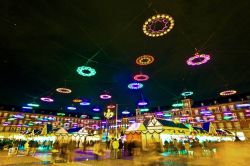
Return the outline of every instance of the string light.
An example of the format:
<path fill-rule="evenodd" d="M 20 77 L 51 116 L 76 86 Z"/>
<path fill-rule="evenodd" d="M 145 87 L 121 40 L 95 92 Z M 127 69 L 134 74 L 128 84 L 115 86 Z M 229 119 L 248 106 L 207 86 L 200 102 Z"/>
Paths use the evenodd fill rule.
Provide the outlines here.
<path fill-rule="evenodd" d="M 53 102 L 54 100 L 52 98 L 48 97 L 42 97 L 39 99 L 45 102 Z"/>
<path fill-rule="evenodd" d="M 237 91 L 235 90 L 228 90 L 220 92 L 220 95 L 223 96 L 229 96 L 237 93 Z"/>
<path fill-rule="evenodd" d="M 191 66 L 195 66 L 200 65 L 206 63 L 210 60 L 210 55 L 205 54 L 201 54 L 195 53 L 195 55 L 191 57 L 187 60 L 187 64 Z"/>
<path fill-rule="evenodd" d="M 77 71 L 78 74 L 84 76 L 88 77 L 93 76 L 96 74 L 96 70 L 93 68 L 86 66 L 82 66 L 78 67 L 76 71 Z"/>
<path fill-rule="evenodd" d="M 67 94 L 72 92 L 72 90 L 67 88 L 57 88 L 56 91 L 60 93 L 64 93 Z"/>
<path fill-rule="evenodd" d="M 146 21 L 143 26 L 143 32 L 148 36 L 153 37 L 157 37 L 162 36 L 166 34 L 171 31 L 171 30 L 174 26 L 174 21 L 172 17 L 168 15 L 163 14 L 159 14 L 154 16 L 153 16 Z"/>
<path fill-rule="evenodd" d="M 154 62 L 154 57 L 150 55 L 143 55 L 141 56 L 136 59 L 136 63 L 139 65 L 148 65 Z"/>
<path fill-rule="evenodd" d="M 129 89 L 141 89 L 143 86 L 143 84 L 141 83 L 130 83 L 128 86 Z"/>
<path fill-rule="evenodd" d="M 147 81 L 149 78 L 149 76 L 145 74 L 137 74 L 134 76 L 134 80 L 137 81 Z"/>

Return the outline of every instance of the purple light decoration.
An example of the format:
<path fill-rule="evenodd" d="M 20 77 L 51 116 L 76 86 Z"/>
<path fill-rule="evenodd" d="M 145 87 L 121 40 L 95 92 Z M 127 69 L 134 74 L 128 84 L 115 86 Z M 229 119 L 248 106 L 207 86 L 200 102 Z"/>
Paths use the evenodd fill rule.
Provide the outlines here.
<path fill-rule="evenodd" d="M 90 102 L 84 101 L 80 103 L 80 105 L 85 106 L 90 105 Z"/>
<path fill-rule="evenodd" d="M 139 102 L 138 103 L 139 106 L 144 106 L 148 104 L 148 103 L 144 101 L 141 101 Z"/>
<path fill-rule="evenodd" d="M 229 112 L 225 112 L 222 114 L 227 115 L 231 115 L 233 113 Z"/>
<path fill-rule="evenodd" d="M 163 116 L 165 114 L 161 113 L 156 113 L 157 116 Z"/>
<path fill-rule="evenodd" d="M 131 123 L 135 123 L 135 121 L 133 120 L 128 121 Z"/>
<path fill-rule="evenodd" d="M 141 83 L 130 83 L 128 86 L 129 89 L 141 89 L 143 86 L 143 84 Z"/>
<path fill-rule="evenodd" d="M 110 99 L 112 96 L 108 94 L 104 94 L 100 95 L 100 98 L 106 100 L 106 99 Z"/>
<path fill-rule="evenodd" d="M 211 114 L 211 111 L 205 110 L 203 111 L 199 112 L 202 114 Z"/>
<path fill-rule="evenodd" d="M 200 65 L 206 63 L 210 60 L 210 55 L 204 54 L 200 54 L 196 53 L 195 55 L 191 57 L 187 60 L 187 64 L 191 66 L 195 66 Z"/>
<path fill-rule="evenodd" d="M 101 122 L 104 124 L 106 124 L 106 122 L 104 121 Z"/>
<path fill-rule="evenodd" d="M 24 115 L 18 114 L 17 115 L 13 115 L 13 117 L 21 119 L 25 118 L 24 117 Z"/>
<path fill-rule="evenodd" d="M 99 112 L 100 110 L 100 108 L 96 107 L 92 109 L 94 110 L 92 111 Z"/>
<path fill-rule="evenodd" d="M 246 114 L 247 117 L 250 116 L 250 114 Z"/>
<path fill-rule="evenodd" d="M 39 99 L 45 102 L 49 102 L 50 103 L 55 101 L 51 98 L 49 97 L 48 97 L 42 97 Z"/>
<path fill-rule="evenodd" d="M 236 104 L 236 107 L 240 108 L 245 107 L 250 107 L 250 103 L 245 103 L 243 104 Z"/>

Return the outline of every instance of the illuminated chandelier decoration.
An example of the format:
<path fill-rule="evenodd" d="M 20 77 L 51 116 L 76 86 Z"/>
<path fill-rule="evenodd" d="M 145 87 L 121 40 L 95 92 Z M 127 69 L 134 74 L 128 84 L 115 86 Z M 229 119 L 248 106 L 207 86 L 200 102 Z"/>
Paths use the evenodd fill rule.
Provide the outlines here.
<path fill-rule="evenodd" d="M 76 98 L 72 100 L 74 103 L 81 103 L 82 101 L 82 99 Z"/>
<path fill-rule="evenodd" d="M 51 98 L 49 97 L 48 97 L 41 97 L 40 100 L 45 102 L 49 102 L 50 103 L 55 101 Z"/>
<path fill-rule="evenodd" d="M 223 96 L 229 96 L 237 93 L 237 91 L 235 90 L 228 90 L 220 92 L 220 95 Z"/>
<path fill-rule="evenodd" d="M 93 68 L 86 66 L 82 66 L 78 67 L 76 71 L 77 71 L 78 74 L 86 77 L 90 77 L 95 75 L 96 74 L 96 70 Z"/>
<path fill-rule="evenodd" d="M 68 94 L 72 92 L 72 90 L 67 88 L 57 88 L 56 91 L 60 93 Z"/>
<path fill-rule="evenodd" d="M 153 16 L 146 21 L 143 26 L 143 32 L 148 36 L 153 37 L 157 37 L 162 36 L 166 34 L 171 31 L 171 30 L 174 26 L 174 21 L 172 17 L 168 15 L 162 14 L 158 14 Z"/>
<path fill-rule="evenodd" d="M 143 81 L 147 81 L 149 78 L 149 76 L 145 74 L 139 73 L 141 74 L 137 74 L 134 76 L 134 80 L 139 82 Z"/>
<path fill-rule="evenodd" d="M 193 66 L 201 65 L 202 64 L 207 63 L 210 59 L 210 55 L 206 54 L 203 54 L 195 53 L 195 55 L 191 57 L 186 61 L 188 65 Z"/>
<path fill-rule="evenodd" d="M 143 65 L 142 66 L 148 65 L 154 62 L 154 57 L 150 55 L 143 55 L 139 57 L 136 59 L 136 63 L 139 65 Z"/>
<path fill-rule="evenodd" d="M 104 114 L 105 118 L 109 119 L 113 117 L 114 116 L 114 112 L 110 109 L 106 109 L 108 110 L 104 111 Z"/>
<path fill-rule="evenodd" d="M 141 83 L 130 83 L 128 86 L 129 89 L 141 89 L 143 86 L 143 84 Z"/>
<path fill-rule="evenodd" d="M 186 91 L 180 94 L 185 97 L 193 95 L 193 92 L 191 91 Z"/>

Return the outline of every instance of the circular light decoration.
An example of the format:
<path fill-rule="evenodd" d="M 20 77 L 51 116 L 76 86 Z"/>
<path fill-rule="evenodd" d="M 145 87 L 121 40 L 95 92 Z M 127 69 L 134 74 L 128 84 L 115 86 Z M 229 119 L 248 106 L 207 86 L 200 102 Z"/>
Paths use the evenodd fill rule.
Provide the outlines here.
<path fill-rule="evenodd" d="M 154 57 L 150 55 L 143 55 L 141 56 L 136 59 L 136 63 L 139 65 L 148 65 L 154 62 Z"/>
<path fill-rule="evenodd" d="M 105 99 L 110 99 L 112 96 L 106 93 L 105 94 L 101 94 L 100 97 L 102 99 L 107 100 Z"/>
<path fill-rule="evenodd" d="M 123 110 L 125 111 L 122 111 L 122 114 L 127 115 L 131 113 L 127 110 Z"/>
<path fill-rule="evenodd" d="M 153 16 L 146 21 L 143 26 L 143 32 L 148 36 L 153 37 L 157 37 L 162 36 L 170 32 L 174 25 L 174 21 L 172 17 L 168 15 L 162 14 L 158 14 Z"/>
<path fill-rule="evenodd" d="M 220 92 L 220 95 L 223 96 L 229 96 L 237 93 L 237 91 L 235 90 L 228 90 Z"/>
<path fill-rule="evenodd" d="M 72 90 L 67 88 L 57 88 L 56 91 L 60 93 L 66 93 L 67 94 L 72 92 Z"/>
<path fill-rule="evenodd" d="M 100 108 L 96 107 L 92 109 L 94 110 L 92 111 L 99 112 L 100 110 Z"/>
<path fill-rule="evenodd" d="M 117 107 L 115 105 L 111 104 L 106 107 L 109 109 L 111 109 Z"/>
<path fill-rule="evenodd" d="M 78 67 L 76 71 L 77 71 L 78 74 L 84 76 L 88 77 L 93 76 L 96 74 L 96 70 L 90 67 L 86 66 L 82 66 Z"/>
<path fill-rule="evenodd" d="M 86 101 L 82 101 L 80 104 L 80 105 L 85 106 L 87 106 L 91 104 L 90 102 Z"/>
<path fill-rule="evenodd" d="M 193 92 L 191 91 L 187 91 L 180 94 L 185 97 L 193 95 Z"/>
<path fill-rule="evenodd" d="M 129 89 L 141 89 L 143 86 L 143 84 L 141 83 L 130 83 L 128 86 Z"/>
<path fill-rule="evenodd" d="M 148 104 L 146 101 L 139 101 L 138 104 L 138 106 L 144 106 Z"/>
<path fill-rule="evenodd" d="M 207 63 L 210 59 L 210 55 L 206 54 L 201 54 L 195 53 L 195 55 L 191 57 L 186 61 L 188 65 L 193 66 L 201 65 L 202 64 Z"/>
<path fill-rule="evenodd" d="M 35 107 L 39 107 L 40 105 L 36 103 L 28 103 L 27 106 Z"/>
<path fill-rule="evenodd" d="M 81 103 L 82 101 L 82 99 L 76 98 L 72 100 L 74 103 Z"/>
<path fill-rule="evenodd" d="M 149 76 L 145 74 L 137 74 L 134 76 L 134 80 L 137 81 L 147 81 L 149 78 Z"/>
<path fill-rule="evenodd" d="M 76 110 L 76 107 L 70 106 L 68 106 L 67 109 L 70 110 Z"/>
<path fill-rule="evenodd" d="M 32 107 L 28 106 L 24 106 L 21 108 L 26 109 L 34 109 Z"/>
<path fill-rule="evenodd" d="M 39 99 L 45 102 L 53 102 L 54 100 L 52 98 L 48 97 L 42 97 Z"/>

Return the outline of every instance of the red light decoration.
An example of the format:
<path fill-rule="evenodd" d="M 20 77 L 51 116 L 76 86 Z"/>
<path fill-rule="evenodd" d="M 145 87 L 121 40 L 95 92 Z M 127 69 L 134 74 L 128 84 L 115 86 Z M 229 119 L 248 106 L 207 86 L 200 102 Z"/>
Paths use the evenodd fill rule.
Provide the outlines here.
<path fill-rule="evenodd" d="M 228 90 L 220 92 L 220 95 L 223 96 L 229 96 L 237 93 L 237 91 L 235 90 Z"/>
<path fill-rule="evenodd" d="M 134 76 L 134 80 L 141 82 L 142 81 L 147 81 L 149 78 L 149 76 L 145 74 L 137 74 Z"/>
<path fill-rule="evenodd" d="M 195 66 L 200 65 L 206 63 L 210 60 L 210 55 L 204 54 L 195 53 L 195 55 L 191 57 L 187 60 L 187 64 L 191 66 Z"/>
<path fill-rule="evenodd" d="M 64 93 L 67 94 L 72 92 L 72 90 L 67 88 L 57 88 L 56 91 L 60 93 Z"/>
<path fill-rule="evenodd" d="M 107 106 L 108 109 L 112 109 L 115 108 L 115 105 L 111 104 Z"/>
<path fill-rule="evenodd" d="M 136 59 L 136 63 L 139 65 L 148 65 L 154 62 L 154 57 L 150 55 L 143 55 L 141 56 Z"/>

